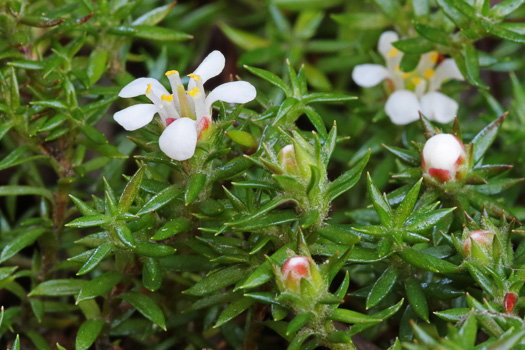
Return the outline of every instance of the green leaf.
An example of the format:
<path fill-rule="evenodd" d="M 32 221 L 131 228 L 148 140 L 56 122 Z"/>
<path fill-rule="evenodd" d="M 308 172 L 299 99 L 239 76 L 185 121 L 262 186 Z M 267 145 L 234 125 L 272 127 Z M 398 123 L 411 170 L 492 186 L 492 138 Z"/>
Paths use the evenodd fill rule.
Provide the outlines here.
<path fill-rule="evenodd" d="M 170 4 L 155 8 L 152 10 L 142 15 L 138 18 L 133 21 L 131 25 L 148 25 L 153 26 L 157 24 L 163 20 L 167 16 L 174 6 L 175 6 L 176 2 L 175 1 Z"/>
<path fill-rule="evenodd" d="M 489 14 L 490 17 L 494 17 L 501 18 L 506 16 L 510 14 L 520 7 L 524 2 L 525 4 L 525 0 L 505 0 L 496 4 L 490 9 Z"/>
<path fill-rule="evenodd" d="M 155 291 L 161 287 L 162 283 L 162 272 L 159 264 L 157 260 L 153 258 L 147 257 L 144 261 L 142 276 L 142 282 L 145 288 L 151 292 Z"/>
<path fill-rule="evenodd" d="M 52 201 L 53 200 L 53 196 L 50 190 L 45 189 L 45 188 L 26 186 L 12 185 L 7 186 L 0 186 L 0 196 L 9 196 L 32 195 L 38 195 L 46 198 Z"/>
<path fill-rule="evenodd" d="M 227 222 L 223 225 L 232 226 L 237 226 L 248 223 L 252 222 L 255 220 L 260 218 L 266 214 L 280 205 L 287 203 L 296 203 L 296 200 L 292 197 L 287 196 L 285 197 L 278 197 L 271 200 L 266 203 L 254 213 L 253 213 L 248 216 L 232 222 Z"/>
<path fill-rule="evenodd" d="M 289 88 L 280 77 L 268 71 L 261 69 L 244 65 L 244 69 L 245 68 L 250 72 L 255 75 L 259 77 L 280 88 L 285 94 L 289 95 L 293 94 L 292 93 Z"/>
<path fill-rule="evenodd" d="M 230 130 L 225 132 L 228 137 L 235 142 L 243 146 L 254 148 L 258 146 L 258 142 L 256 138 L 251 134 L 245 131 L 239 130 Z"/>
<path fill-rule="evenodd" d="M 413 278 L 407 278 L 404 283 L 406 296 L 410 305 L 415 312 L 419 316 L 428 323 L 429 321 L 429 310 L 427 301 L 424 293 L 419 282 Z"/>
<path fill-rule="evenodd" d="M 356 13 L 334 14 L 330 17 L 343 26 L 347 28 L 359 30 L 380 30 L 386 28 L 390 24 L 388 18 L 384 15 L 380 13 L 375 13 L 371 12 L 369 13 L 359 12 L 361 13 Z"/>
<path fill-rule="evenodd" d="M 465 318 L 465 316 L 472 310 L 469 308 L 453 308 L 455 309 L 443 310 L 445 311 L 434 312 L 435 315 L 448 322 L 455 323 Z"/>
<path fill-rule="evenodd" d="M 73 227 L 78 228 L 98 226 L 109 224 L 112 220 L 111 216 L 107 216 L 102 214 L 97 214 L 95 215 L 90 215 L 78 218 L 74 220 L 67 224 L 65 225 L 68 227 Z"/>
<path fill-rule="evenodd" d="M 179 41 L 191 39 L 193 38 L 193 36 L 179 31 L 174 30 L 169 28 L 145 25 L 126 26 L 122 26 L 114 27 L 109 29 L 108 33 L 114 34 L 116 35 L 133 36 L 140 38 L 151 40 L 155 40 L 164 42 L 169 41 Z"/>
<path fill-rule="evenodd" d="M 351 343 L 352 339 L 350 334 L 345 331 L 341 330 L 336 330 L 328 335 L 327 340 L 332 343 Z"/>
<path fill-rule="evenodd" d="M 217 328 L 236 317 L 250 307 L 256 301 L 250 298 L 242 297 L 230 303 L 221 313 L 218 318 L 214 328 Z"/>
<path fill-rule="evenodd" d="M 435 28 L 418 23 L 414 23 L 414 28 L 417 32 L 419 34 L 423 37 L 429 40 L 438 44 L 449 46 L 452 41 L 450 34 L 440 29 Z"/>
<path fill-rule="evenodd" d="M 116 271 L 108 271 L 94 278 L 83 285 L 77 297 L 76 304 L 80 303 L 82 301 L 92 299 L 106 293 L 110 291 L 122 280 L 123 276 Z"/>
<path fill-rule="evenodd" d="M 369 150 L 362 159 L 353 167 L 349 170 L 339 177 L 329 185 L 328 192 L 328 197 L 330 202 L 332 201 L 340 195 L 344 193 L 354 186 L 358 182 L 360 178 L 364 168 L 368 162 L 371 153 Z"/>
<path fill-rule="evenodd" d="M 506 113 L 501 116 L 488 125 L 477 134 L 472 141 L 473 147 L 474 147 L 473 154 L 473 165 L 478 164 L 487 150 L 494 141 L 501 125 L 506 117 L 507 113 Z"/>
<path fill-rule="evenodd" d="M 150 257 L 159 258 L 165 257 L 173 255 L 177 250 L 169 246 L 158 243 L 146 242 L 137 242 L 134 248 L 134 252 L 139 255 Z"/>
<path fill-rule="evenodd" d="M 253 271 L 239 288 L 245 289 L 257 287 L 271 280 L 274 275 L 272 269 L 271 262 L 267 260 L 263 263 Z M 276 251 L 275 253 L 271 255 L 272 261 L 276 261 L 280 264 L 283 264 L 288 257 L 286 253 L 287 249 L 291 249 L 294 245 L 293 243 L 288 243 Z"/>
<path fill-rule="evenodd" d="M 402 259 L 415 266 L 416 267 L 429 271 L 437 273 L 447 274 L 452 273 L 458 273 L 458 266 L 455 265 L 449 262 L 435 257 L 431 255 L 420 252 L 410 247 L 406 247 L 398 253 Z"/>
<path fill-rule="evenodd" d="M 197 198 L 204 188 L 206 184 L 207 175 L 204 173 L 195 173 L 190 176 L 187 184 L 184 190 L 184 197 L 185 205 L 189 205 Z"/>
<path fill-rule="evenodd" d="M 135 198 L 138 193 L 141 186 L 145 168 L 143 165 L 133 176 L 128 182 L 120 197 L 118 205 L 119 213 L 124 213 L 128 211 Z"/>
<path fill-rule="evenodd" d="M 167 204 L 176 198 L 177 198 L 180 193 L 180 190 L 177 185 L 171 185 L 158 193 L 149 200 L 140 210 L 136 215 L 142 215 L 151 212 L 160 208 Z"/>
<path fill-rule="evenodd" d="M 411 38 L 399 40 L 392 43 L 394 47 L 405 53 L 412 54 L 420 55 L 428 52 L 434 50 L 434 45 L 425 39 L 420 37 Z"/>
<path fill-rule="evenodd" d="M 16 341 L 14 341 L 12 346 L 12 350 L 20 350 L 20 341 L 18 333 L 15 340 Z"/>
<path fill-rule="evenodd" d="M 165 223 L 151 238 L 153 240 L 163 240 L 185 231 L 190 228 L 191 224 L 190 220 L 185 218 L 179 217 Z"/>
<path fill-rule="evenodd" d="M 305 312 L 307 313 L 302 313 L 298 315 L 289 323 L 287 328 L 286 331 L 286 335 L 291 335 L 295 333 L 311 320 L 314 316 L 314 314 L 310 312 Z"/>
<path fill-rule="evenodd" d="M 298 100 L 294 97 L 287 97 L 281 104 L 273 122 L 272 125 L 273 126 L 277 125 L 283 119 L 285 122 L 294 120 L 295 116 L 298 116 L 297 110 L 302 106 Z M 290 117 L 293 116 L 294 118 Z"/>
<path fill-rule="evenodd" d="M 30 230 L 22 234 L 11 240 L 8 244 L 4 246 L 0 255 L 0 263 L 4 262 L 15 255 L 20 251 L 25 248 L 31 245 L 43 234 L 49 230 L 42 228 L 38 228 L 36 229 Z"/>
<path fill-rule="evenodd" d="M 36 286 L 27 296 L 54 296 L 52 297 L 62 296 L 77 295 L 85 284 L 87 283 L 87 281 L 78 279 L 58 279 L 46 281 Z"/>
<path fill-rule="evenodd" d="M 203 296 L 208 295 L 237 282 L 244 277 L 244 275 L 247 271 L 246 266 L 237 264 L 235 265 L 229 266 L 215 272 L 211 273 L 190 288 L 183 292 L 185 294 L 197 296 Z"/>
<path fill-rule="evenodd" d="M 96 49 L 91 52 L 91 54 L 89 59 L 89 63 L 87 69 L 87 75 L 89 79 L 90 84 L 95 84 L 101 77 L 106 69 L 106 65 L 108 57 L 108 51 L 101 49 Z"/>
<path fill-rule="evenodd" d="M 401 62 L 400 63 L 400 69 L 402 72 L 406 72 L 408 73 L 414 71 L 417 67 L 419 63 L 420 59 L 421 56 L 419 54 L 405 53 L 402 58 Z"/>
<path fill-rule="evenodd" d="M 102 330 L 105 323 L 103 320 L 87 320 L 81 325 L 78 331 L 76 339 L 75 348 L 77 350 L 88 350 L 95 341 L 98 336 Z"/>
<path fill-rule="evenodd" d="M 382 319 L 363 314 L 355 311 L 343 309 L 335 309 L 332 313 L 328 318 L 332 320 L 353 324 L 366 323 L 376 324 L 381 322 Z"/>
<path fill-rule="evenodd" d="M 394 222 L 396 227 L 398 227 L 405 222 L 412 212 L 415 206 L 418 197 L 422 182 L 421 178 L 408 192 L 403 200 L 399 205 L 395 212 L 395 217 Z"/>
<path fill-rule="evenodd" d="M 472 84 L 478 87 L 483 89 L 488 88 L 481 79 L 479 75 L 479 58 L 478 53 L 474 45 L 470 44 L 464 44 L 463 47 L 462 54 L 457 60 L 455 55 L 454 57 L 457 64 L 458 62 L 458 67 L 465 78 Z"/>
<path fill-rule="evenodd" d="M 119 239 L 125 246 L 129 248 L 133 248 L 136 246 L 135 241 L 135 239 L 132 232 L 131 231 L 126 225 L 122 223 L 118 223 L 114 228 L 115 231 Z"/>
<path fill-rule="evenodd" d="M 367 177 L 368 193 L 375 209 L 378 215 L 383 226 L 387 227 L 391 226 L 393 220 L 394 214 L 388 202 L 384 196 L 380 193 L 378 189 L 374 184 L 372 178 L 368 172 Z"/>
<path fill-rule="evenodd" d="M 138 292 L 128 292 L 120 296 L 124 301 L 128 302 L 138 311 L 145 317 L 157 325 L 161 328 L 166 331 L 165 320 L 164 314 L 157 304 L 153 300 L 147 296 Z"/>
<path fill-rule="evenodd" d="M 409 218 L 404 227 L 405 231 L 417 233 L 423 232 L 433 227 L 443 219 L 449 214 L 453 212 L 457 208 L 449 208 L 447 209 L 440 209 L 420 214 L 416 214 Z"/>
<path fill-rule="evenodd" d="M 245 50 L 250 51 L 261 48 L 267 48 L 271 43 L 267 40 L 251 33 L 232 27 L 223 23 L 218 25 L 226 37 L 236 45 L 240 47 Z"/>
<path fill-rule="evenodd" d="M 112 248 L 112 244 L 107 242 L 103 242 L 99 247 L 98 246 L 88 260 L 80 269 L 77 273 L 77 275 L 82 275 L 90 271 L 98 265 L 108 254 Z"/>
<path fill-rule="evenodd" d="M 375 283 L 373 287 L 366 300 L 366 308 L 369 309 L 375 306 L 382 300 L 386 297 L 393 287 L 398 278 L 400 273 L 397 269 L 393 267 L 388 267 Z"/>

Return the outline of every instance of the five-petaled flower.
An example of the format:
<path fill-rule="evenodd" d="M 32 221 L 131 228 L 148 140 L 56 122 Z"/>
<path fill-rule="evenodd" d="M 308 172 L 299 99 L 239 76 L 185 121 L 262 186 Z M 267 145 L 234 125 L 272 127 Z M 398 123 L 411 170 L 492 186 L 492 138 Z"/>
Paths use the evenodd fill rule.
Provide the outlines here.
<path fill-rule="evenodd" d="M 419 120 L 419 110 L 429 119 L 442 123 L 447 123 L 453 120 L 458 110 L 458 105 L 456 101 L 438 91 L 444 81 L 451 79 L 464 80 L 454 60 L 448 57 L 438 64 L 439 58 L 439 53 L 434 51 L 423 54 L 415 70 L 408 73 L 402 72 L 399 67 L 404 54 L 391 44 L 399 40 L 398 34 L 389 30 L 381 35 L 378 44 L 378 50 L 385 59 L 386 66 L 375 64 L 364 64 L 356 66 L 353 71 L 352 76 L 357 85 L 364 87 L 372 87 L 386 79 L 393 93 L 389 97 L 385 105 L 385 111 L 394 124 L 403 125 Z"/>
<path fill-rule="evenodd" d="M 225 59 L 222 53 L 218 51 L 212 51 L 190 76 L 187 91 L 184 87 L 178 72 L 173 70 L 166 72 L 173 94 L 170 94 L 158 80 L 151 78 L 138 78 L 127 85 L 120 91 L 119 97 L 128 98 L 144 95 L 154 104 L 142 104 L 134 105 L 115 113 L 114 118 L 119 124 L 129 131 L 138 129 L 150 123 L 157 112 L 165 128 L 159 139 L 159 147 L 170 158 L 181 161 L 191 158 L 195 152 L 197 141 L 203 136 L 212 123 L 211 108 L 214 102 L 219 101 L 230 103 L 246 103 L 256 98 L 256 90 L 250 83 L 242 81 L 228 82 L 217 87 L 206 96 L 203 85 L 207 80 L 220 74 L 225 65 Z"/>

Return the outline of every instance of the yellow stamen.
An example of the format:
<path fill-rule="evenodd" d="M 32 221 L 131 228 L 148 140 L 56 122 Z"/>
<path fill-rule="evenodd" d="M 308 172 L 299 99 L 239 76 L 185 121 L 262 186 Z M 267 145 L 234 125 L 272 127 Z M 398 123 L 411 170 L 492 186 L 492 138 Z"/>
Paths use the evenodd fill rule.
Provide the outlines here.
<path fill-rule="evenodd" d="M 165 100 L 169 102 L 171 102 L 173 99 L 173 95 L 168 95 L 164 94 L 161 96 L 161 100 L 165 101 L 163 100 Z"/>
<path fill-rule="evenodd" d="M 412 81 L 414 85 L 418 85 L 421 81 L 421 78 L 417 77 L 414 77 L 412 80 Z"/>
<path fill-rule="evenodd" d="M 395 69 L 396 71 L 400 71 L 400 65 L 396 65 Z"/>
<path fill-rule="evenodd" d="M 188 75 L 189 77 L 195 79 L 193 80 L 198 81 L 200 80 L 200 76 L 196 75 L 192 73 Z"/>
<path fill-rule="evenodd" d="M 430 68 L 428 68 L 424 74 L 424 78 L 426 79 L 430 79 L 434 74 L 435 73 L 434 69 Z"/>
<path fill-rule="evenodd" d="M 393 58 L 391 57 L 395 57 L 398 54 L 399 50 L 395 48 L 391 49 L 388 53 L 388 57 Z"/>
<path fill-rule="evenodd" d="M 152 84 L 148 84 L 147 87 L 146 94 L 149 94 L 150 93 L 152 88 Z"/>
<path fill-rule="evenodd" d="M 409 75 L 409 73 L 402 73 L 402 77 L 403 79 L 407 79 L 407 78 Z"/>
<path fill-rule="evenodd" d="M 194 97 L 196 94 L 200 92 L 200 91 L 198 87 L 195 87 L 195 88 L 187 92 L 190 96 Z"/>
<path fill-rule="evenodd" d="M 430 57 L 430 61 L 434 64 L 436 64 L 439 57 L 439 53 L 437 52 L 432 52 L 432 53 Z"/>
<path fill-rule="evenodd" d="M 176 70 L 171 70 L 169 71 L 168 71 L 164 74 L 167 76 L 178 73 L 178 71 Z"/>

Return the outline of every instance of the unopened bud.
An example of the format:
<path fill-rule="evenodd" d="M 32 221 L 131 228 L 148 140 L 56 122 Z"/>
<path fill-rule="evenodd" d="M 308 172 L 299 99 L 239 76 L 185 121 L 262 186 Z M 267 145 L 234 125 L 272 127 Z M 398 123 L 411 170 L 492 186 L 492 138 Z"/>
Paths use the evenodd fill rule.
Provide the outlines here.
<path fill-rule="evenodd" d="M 295 157 L 294 147 L 291 143 L 282 148 L 279 153 L 278 158 L 280 166 L 288 173 L 296 173 L 297 171 L 297 163 Z"/>
<path fill-rule="evenodd" d="M 514 293 L 510 292 L 505 295 L 504 302 L 505 311 L 509 314 L 511 313 L 518 299 L 518 295 Z"/>
<path fill-rule="evenodd" d="M 282 279 L 284 287 L 288 292 L 297 293 L 301 293 L 301 280 L 304 279 L 308 280 L 317 292 L 325 289 L 323 279 L 315 263 L 311 258 L 303 256 L 296 256 L 287 260 L 283 266 L 282 271 Z"/>
<path fill-rule="evenodd" d="M 463 252 L 465 256 L 470 256 L 474 258 L 478 258 L 484 260 L 488 260 L 491 255 L 492 251 L 492 247 L 494 238 L 494 233 L 488 231 L 482 230 L 477 230 L 470 233 L 463 245 Z M 472 242 L 475 242 L 478 247 L 481 248 L 481 252 L 472 249 Z"/>
<path fill-rule="evenodd" d="M 439 134 L 430 138 L 425 145 L 422 154 L 422 166 L 425 177 L 430 179 L 439 183 L 453 182 L 462 179 L 466 173 L 466 163 L 467 157 L 464 146 L 460 140 L 451 134 Z"/>

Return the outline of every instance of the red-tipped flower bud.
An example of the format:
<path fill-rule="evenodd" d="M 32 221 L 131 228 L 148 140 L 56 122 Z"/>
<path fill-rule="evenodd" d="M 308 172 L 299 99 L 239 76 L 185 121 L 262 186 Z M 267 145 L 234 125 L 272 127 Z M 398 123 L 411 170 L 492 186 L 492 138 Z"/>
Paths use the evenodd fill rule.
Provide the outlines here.
<path fill-rule="evenodd" d="M 279 153 L 278 158 L 280 166 L 288 173 L 293 173 L 297 172 L 297 164 L 295 156 L 294 147 L 291 143 L 282 148 Z"/>
<path fill-rule="evenodd" d="M 282 269 L 282 273 L 283 279 L 285 285 L 288 290 L 296 291 L 300 291 L 300 282 L 302 278 L 311 278 L 310 262 L 312 262 L 312 259 L 304 256 L 296 256 L 287 260 L 284 265 Z"/>
<path fill-rule="evenodd" d="M 514 293 L 510 292 L 505 295 L 504 302 L 505 311 L 509 314 L 511 313 L 518 299 L 518 295 Z"/>
<path fill-rule="evenodd" d="M 466 163 L 467 157 L 464 146 L 460 140 L 451 134 L 439 134 L 430 138 L 425 145 L 422 154 L 422 166 L 425 177 L 430 179 L 439 183 L 453 182 L 457 180 L 461 180 L 464 176 L 466 172 Z"/>
<path fill-rule="evenodd" d="M 470 256 L 475 258 L 479 258 L 484 260 L 488 260 L 491 255 L 493 242 L 494 238 L 494 233 L 488 231 L 482 230 L 477 230 L 470 233 L 470 234 L 464 242 L 463 247 L 463 252 L 465 256 Z M 475 242 L 477 246 L 482 249 L 479 251 L 472 249 L 472 242 Z"/>

